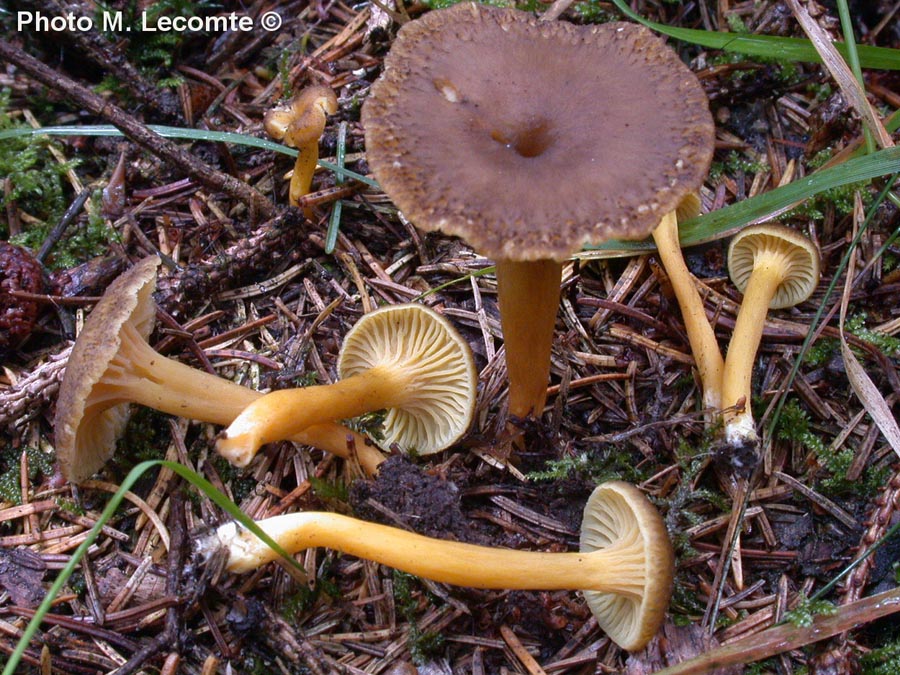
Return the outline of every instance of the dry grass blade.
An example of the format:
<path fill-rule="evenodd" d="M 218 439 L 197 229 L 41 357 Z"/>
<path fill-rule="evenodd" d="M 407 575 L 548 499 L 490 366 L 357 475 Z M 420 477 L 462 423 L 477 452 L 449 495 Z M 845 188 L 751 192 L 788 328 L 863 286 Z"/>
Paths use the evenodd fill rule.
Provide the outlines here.
<path fill-rule="evenodd" d="M 842 607 L 837 614 L 815 616 L 809 626 L 797 626 L 793 624 L 782 624 L 727 645 L 712 650 L 698 657 L 658 672 L 657 675 L 698 675 L 715 672 L 719 668 L 756 661 L 811 644 L 877 619 L 900 611 L 900 589 L 894 589 Z"/>
<path fill-rule="evenodd" d="M 854 76 L 847 64 L 834 46 L 829 35 L 816 22 L 805 8 L 801 6 L 799 0 L 787 0 L 787 4 L 820 55 L 825 65 L 849 102 L 875 137 L 880 147 L 884 148 L 893 147 L 894 143 L 867 99 L 862 85 Z"/>
<path fill-rule="evenodd" d="M 848 378 L 854 391 L 895 452 L 900 456 L 900 429 L 886 401 L 864 369 L 847 343 L 844 332 L 844 326 L 854 275 L 855 255 L 851 255 L 848 263 L 845 288 L 841 300 L 839 320 L 840 346 Z M 859 193 L 856 193 L 854 217 L 857 225 L 863 220 L 863 207 Z"/>

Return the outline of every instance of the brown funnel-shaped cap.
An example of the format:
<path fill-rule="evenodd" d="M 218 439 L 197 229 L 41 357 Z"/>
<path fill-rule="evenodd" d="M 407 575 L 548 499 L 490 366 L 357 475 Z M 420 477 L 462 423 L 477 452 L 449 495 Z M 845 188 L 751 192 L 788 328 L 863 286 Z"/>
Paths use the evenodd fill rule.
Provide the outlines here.
<path fill-rule="evenodd" d="M 385 62 L 385 69 L 362 109 L 368 160 L 377 179 L 402 212 L 417 226 L 463 237 L 482 254 L 499 260 L 563 259 L 588 244 L 615 238 L 643 238 L 690 192 L 699 188 L 711 161 L 714 128 L 702 86 L 673 50 L 646 28 L 626 23 L 580 26 L 564 22 L 543 22 L 522 11 L 461 3 L 449 9 L 430 12 L 402 28 Z"/>

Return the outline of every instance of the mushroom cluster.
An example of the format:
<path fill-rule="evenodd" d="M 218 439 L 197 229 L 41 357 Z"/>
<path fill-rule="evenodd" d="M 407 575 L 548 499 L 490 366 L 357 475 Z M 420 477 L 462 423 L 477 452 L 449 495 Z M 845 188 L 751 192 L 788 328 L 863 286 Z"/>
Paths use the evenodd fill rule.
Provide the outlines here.
<path fill-rule="evenodd" d="M 624 23 L 585 25 L 539 20 L 525 12 L 464 2 L 445 10 L 432 11 L 402 27 L 362 110 L 369 166 L 386 192 L 415 226 L 462 237 L 481 253 L 494 259 L 509 384 L 508 409 L 511 418 L 539 417 L 545 407 L 562 266 L 575 251 L 612 238 L 639 239 L 652 235 L 676 293 L 703 386 L 705 408 L 718 409 L 749 397 L 748 373 L 738 355 L 755 349 L 753 332 L 736 339 L 724 360 L 678 244 L 678 219 L 699 212 L 698 191 L 713 156 L 714 127 L 702 86 L 677 55 L 645 27 Z M 152 299 L 159 260 L 151 256 L 117 279 L 93 310 L 73 350 L 60 393 L 55 423 L 58 459 L 67 478 L 78 483 L 108 460 L 134 402 L 181 416 L 228 426 L 216 440 L 217 451 L 236 466 L 247 466 L 263 444 L 283 438 L 313 445 L 347 458 L 354 447 L 361 465 L 372 476 L 385 455 L 337 421 L 385 409 L 382 450 L 398 446 L 426 454 L 451 446 L 466 430 L 474 417 L 478 375 L 467 343 L 444 317 L 419 304 L 391 305 L 365 314 L 345 336 L 338 361 L 338 382 L 263 394 L 163 357 L 147 343 L 157 313 Z M 600 626 L 622 648 L 633 651 L 646 645 L 662 623 L 672 589 L 675 559 L 663 522 L 646 497 L 635 486 L 614 482 L 597 486 L 585 507 L 579 553 L 545 553 L 500 549 L 433 539 L 331 513 L 294 512 L 256 523 L 288 553 L 323 545 L 437 581 L 481 588 L 524 589 L 581 589 Z M 337 112 L 337 99 L 330 87 L 318 86 L 301 91 L 289 104 L 267 112 L 264 122 L 268 134 L 299 151 L 289 190 L 290 205 L 297 206 L 309 191 L 327 115 Z M 771 246 L 748 255 L 749 241 L 733 247 L 736 261 L 752 257 L 745 303 L 737 325 L 762 323 L 758 308 L 789 276 L 770 272 Z M 231 572 L 248 572 L 278 555 L 250 533 L 229 522 L 199 544 L 204 551 L 225 546 Z M 748 420 L 735 414 L 726 427 L 743 434 Z"/>

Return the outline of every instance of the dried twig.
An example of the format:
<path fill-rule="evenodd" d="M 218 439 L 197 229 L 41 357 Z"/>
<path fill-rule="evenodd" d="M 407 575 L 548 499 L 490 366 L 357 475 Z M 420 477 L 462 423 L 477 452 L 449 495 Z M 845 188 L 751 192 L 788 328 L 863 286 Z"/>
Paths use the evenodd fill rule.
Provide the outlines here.
<path fill-rule="evenodd" d="M 107 120 L 122 131 L 129 138 L 149 152 L 171 163 L 209 188 L 225 192 L 250 207 L 252 218 L 271 218 L 274 213 L 274 208 L 270 201 L 244 182 L 210 167 L 194 156 L 186 152 L 173 142 L 152 131 L 115 104 L 104 99 L 82 85 L 50 68 L 5 40 L 0 40 L 0 58 L 20 68 L 29 75 L 49 88 L 62 92 L 73 101 L 99 117 Z"/>

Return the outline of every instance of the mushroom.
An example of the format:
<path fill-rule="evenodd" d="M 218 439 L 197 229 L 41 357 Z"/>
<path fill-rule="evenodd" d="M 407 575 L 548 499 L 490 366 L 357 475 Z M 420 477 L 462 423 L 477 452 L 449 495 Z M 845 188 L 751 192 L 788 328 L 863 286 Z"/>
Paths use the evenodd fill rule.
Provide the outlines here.
<path fill-rule="evenodd" d="M 373 85 L 362 110 L 369 166 L 384 190 L 415 226 L 462 237 L 481 253 L 494 259 L 509 381 L 509 413 L 516 417 L 541 416 L 546 398 L 563 260 L 586 245 L 615 238 L 645 238 L 686 193 L 698 189 L 712 158 L 714 127 L 702 86 L 676 54 L 646 28 L 626 23 L 583 25 L 539 20 L 527 12 L 463 2 L 447 9 L 432 11 L 400 28 L 379 79 Z"/>
<path fill-rule="evenodd" d="M 671 593 L 674 573 L 674 555 L 662 519 L 641 491 L 630 484 L 616 481 L 601 484 L 593 491 L 585 507 L 580 540 L 580 552 L 554 553 L 510 550 L 437 539 L 332 513 L 306 512 L 287 514 L 258 521 L 257 525 L 291 555 L 310 547 L 325 546 L 435 581 L 476 588 L 542 590 L 581 589 L 602 630 L 619 646 L 630 651 L 642 648 L 652 638 L 663 621 Z M 247 572 L 278 558 L 278 554 L 250 532 L 229 521 L 197 544 L 206 555 L 224 545 L 228 554 L 226 568 L 233 572 Z"/>
<path fill-rule="evenodd" d="M 156 308 L 152 298 L 159 258 L 152 256 L 140 261 L 112 282 L 88 318 L 71 352 L 58 396 L 54 426 L 57 460 L 66 479 L 76 483 L 83 481 L 102 467 L 115 451 L 115 443 L 125 428 L 133 402 L 172 414 L 218 424 L 227 424 L 262 394 L 160 355 L 146 342 L 155 324 Z M 352 439 L 362 466 L 371 476 L 383 458 L 379 451 L 367 444 L 366 438 L 339 425 L 326 422 L 306 429 L 290 438 L 296 442 L 315 446 L 343 457 L 349 457 L 348 436 Z"/>
<path fill-rule="evenodd" d="M 678 233 L 678 221 L 698 215 L 700 210 L 700 201 L 696 193 L 689 193 L 675 211 L 666 214 L 652 233 L 657 248 L 658 256 L 667 274 L 681 311 L 688 338 L 701 380 L 703 408 L 717 412 L 721 407 L 721 392 L 724 361 L 712 326 L 707 317 L 695 282 L 685 263 L 681 250 Z"/>
<path fill-rule="evenodd" d="M 288 147 L 296 148 L 298 153 L 289 186 L 289 202 L 291 206 L 298 206 L 302 197 L 309 193 L 318 158 L 318 142 L 324 131 L 327 116 L 336 113 L 338 108 L 338 102 L 332 88 L 321 85 L 314 85 L 299 92 L 288 105 L 274 108 L 268 111 L 264 117 L 264 126 L 268 134 L 276 140 L 283 140 Z M 311 217 L 311 208 L 307 208 L 304 212 L 307 218 Z"/>
<path fill-rule="evenodd" d="M 811 296 L 819 280 L 819 256 L 813 243 L 795 230 L 782 225 L 766 224 L 746 228 L 734 236 L 729 246 L 727 260 L 730 277 L 737 288 L 744 294 L 724 363 L 722 390 L 725 422 L 724 437 L 726 445 L 731 448 L 757 448 L 758 438 L 750 405 L 753 364 L 760 342 L 768 309 L 779 309 L 797 305 Z"/>
<path fill-rule="evenodd" d="M 388 409 L 382 448 L 395 444 L 414 449 L 420 454 L 435 453 L 451 445 L 466 431 L 473 417 L 476 398 L 477 375 L 469 346 L 450 323 L 434 311 L 422 305 L 402 304 L 380 308 L 363 316 L 345 336 L 338 362 L 339 381 L 334 384 L 276 391 L 267 394 L 247 407 L 219 437 L 217 450 L 235 465 L 246 466 L 262 444 L 291 435 L 321 421 L 354 417 L 369 412 Z"/>

